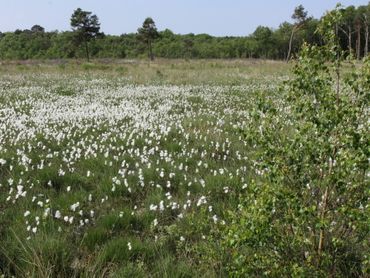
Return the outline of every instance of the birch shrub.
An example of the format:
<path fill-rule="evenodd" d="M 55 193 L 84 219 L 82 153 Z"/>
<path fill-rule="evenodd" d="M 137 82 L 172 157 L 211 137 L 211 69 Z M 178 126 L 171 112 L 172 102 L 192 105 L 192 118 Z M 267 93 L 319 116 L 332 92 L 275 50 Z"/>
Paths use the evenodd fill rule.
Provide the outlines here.
<path fill-rule="evenodd" d="M 370 224 L 369 191 L 369 129 L 370 59 L 365 59 L 359 68 L 344 68 L 344 54 L 340 50 L 335 32 L 335 28 L 340 16 L 338 9 L 329 13 L 324 17 L 318 30 L 326 39 L 324 47 L 304 45 L 293 72 L 293 78 L 281 89 L 279 99 L 261 95 L 258 104 L 250 114 L 251 121 L 246 136 L 253 149 L 256 175 L 249 183 L 246 193 L 242 195 L 238 210 L 230 213 L 230 225 L 227 229 L 224 243 L 230 257 L 228 271 L 235 276 L 260 276 L 279 277 L 284 276 L 307 277 L 363 277 L 369 275 L 369 230 Z"/>

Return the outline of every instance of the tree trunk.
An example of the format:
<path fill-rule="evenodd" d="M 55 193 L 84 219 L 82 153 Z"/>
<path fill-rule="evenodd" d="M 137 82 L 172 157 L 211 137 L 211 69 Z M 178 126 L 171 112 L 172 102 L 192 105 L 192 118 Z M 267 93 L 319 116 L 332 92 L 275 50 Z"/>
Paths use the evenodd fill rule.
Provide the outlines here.
<path fill-rule="evenodd" d="M 154 59 L 152 48 L 152 44 L 150 40 L 148 41 L 149 53 L 149 57 L 152 62 Z"/>
<path fill-rule="evenodd" d="M 322 253 L 324 245 L 325 236 L 325 232 L 324 228 L 320 228 L 319 240 L 317 254 L 318 252 L 318 266 L 320 266 Z M 320 217 L 322 221 L 325 219 L 326 209 L 328 198 L 328 187 L 327 189 L 326 187 L 325 192 L 322 198 L 323 201 L 321 213 Z"/>
<path fill-rule="evenodd" d="M 365 30 L 365 45 L 364 56 L 366 57 L 368 56 L 369 38 L 369 27 L 370 26 L 366 25 Z"/>
<path fill-rule="evenodd" d="M 368 47 L 369 41 L 369 23 L 367 15 L 366 14 L 364 15 L 365 21 L 364 19 L 365 31 L 365 43 L 364 56 L 367 57 L 368 55 L 368 49 L 369 45 Z"/>
<path fill-rule="evenodd" d="M 350 25 L 348 28 L 348 47 L 350 55 L 352 54 L 352 30 Z"/>
<path fill-rule="evenodd" d="M 89 41 L 85 40 L 85 48 L 86 56 L 88 63 L 90 61 L 89 52 L 88 42 Z"/>
<path fill-rule="evenodd" d="M 360 60 L 361 58 L 361 25 L 359 24 L 357 24 L 357 36 L 356 45 L 357 59 Z"/>
<path fill-rule="evenodd" d="M 288 52 L 286 59 L 286 62 L 289 62 L 290 57 L 292 48 L 292 44 L 296 27 L 293 27 L 289 43 L 289 47 Z"/>
<path fill-rule="evenodd" d="M 353 53 L 352 46 L 352 32 L 353 34 L 352 28 L 350 24 L 349 24 L 347 26 L 346 24 L 348 31 L 347 31 L 343 28 L 339 26 L 339 28 L 346 36 L 348 40 L 348 50 L 350 55 L 354 54 Z"/>

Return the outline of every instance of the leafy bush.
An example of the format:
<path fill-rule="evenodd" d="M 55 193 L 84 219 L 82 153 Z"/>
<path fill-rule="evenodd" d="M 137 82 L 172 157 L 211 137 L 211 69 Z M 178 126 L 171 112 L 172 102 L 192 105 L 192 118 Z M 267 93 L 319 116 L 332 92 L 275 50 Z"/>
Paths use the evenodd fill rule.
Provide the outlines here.
<path fill-rule="evenodd" d="M 351 72 L 344 78 L 344 54 L 340 49 L 335 31 L 336 24 L 340 19 L 339 8 L 324 16 L 318 30 L 327 42 L 323 47 L 304 45 L 291 79 L 281 91 L 282 100 L 276 100 L 271 97 L 261 96 L 258 105 L 250 115 L 252 119 L 246 135 L 256 154 L 255 161 L 257 176 L 249 185 L 247 193 L 241 197 L 241 203 L 238 211 L 230 213 L 232 223 L 226 232 L 224 244 L 232 258 L 228 266 L 231 274 L 235 276 L 251 276 L 356 277 L 369 275 L 369 232 L 370 222 L 368 178 L 369 174 L 368 163 L 369 151 L 368 104 L 370 93 L 370 59 L 365 59 L 359 70 L 351 68 Z M 281 106 L 282 101 L 289 106 Z"/>

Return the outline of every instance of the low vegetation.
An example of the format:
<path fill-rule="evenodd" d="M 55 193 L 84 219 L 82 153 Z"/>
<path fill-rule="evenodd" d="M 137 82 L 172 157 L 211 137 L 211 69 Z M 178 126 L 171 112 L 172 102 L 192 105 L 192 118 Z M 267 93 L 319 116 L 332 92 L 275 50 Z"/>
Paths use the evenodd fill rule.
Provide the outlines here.
<path fill-rule="evenodd" d="M 335 26 L 343 17 L 338 9 L 328 13 L 322 20 L 318 30 L 325 42 L 322 47 L 305 45 L 294 65 L 268 61 L 177 61 L 94 63 L 27 64 L 8 62 L 0 67 L 0 276 L 9 277 L 290 277 L 366 277 L 370 275 L 369 238 L 369 125 L 370 61 L 368 57 L 355 65 L 340 48 Z"/>

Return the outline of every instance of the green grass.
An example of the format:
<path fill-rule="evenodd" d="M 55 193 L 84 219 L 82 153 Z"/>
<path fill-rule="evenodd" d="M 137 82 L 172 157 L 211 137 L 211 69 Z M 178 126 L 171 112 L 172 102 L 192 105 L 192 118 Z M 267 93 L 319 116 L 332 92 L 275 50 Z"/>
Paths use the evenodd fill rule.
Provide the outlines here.
<path fill-rule="evenodd" d="M 240 128 L 234 127 L 249 119 L 243 113 L 255 104 L 254 93 L 261 90 L 274 94 L 276 87 L 292 65 L 269 61 L 227 60 L 171 61 L 159 60 L 152 63 L 119 61 L 108 64 L 97 61 L 87 64 L 68 61 L 62 65 L 46 64 L 34 64 L 18 65 L 10 62 L 1 64 L 0 82 L 6 84 L 0 91 L 0 104 L 13 111 L 18 118 L 25 117 L 26 130 L 39 132 L 34 137 L 13 142 L 18 135 L 14 126 L 1 129 L 5 136 L 0 138 L 0 157 L 8 162 L 0 170 L 0 275 L 38 277 L 226 277 L 224 265 L 225 255 L 219 244 L 218 232 L 223 229 L 222 221 L 229 210 L 235 210 L 244 184 L 254 177 L 251 165 L 244 157 L 249 155 Z M 64 122 L 51 122 L 52 117 L 64 109 L 72 107 L 76 110 L 89 107 L 85 115 L 89 117 L 95 108 L 89 104 L 104 104 L 100 111 L 107 107 L 112 110 L 129 101 L 140 106 L 143 114 L 149 110 L 155 113 L 168 101 L 173 104 L 165 114 L 149 115 L 150 120 L 160 122 L 168 117 L 170 132 L 160 131 L 162 126 L 158 124 L 151 130 L 134 130 L 135 113 L 119 119 L 106 117 L 99 123 L 99 116 L 82 120 L 74 118 Z M 20 182 L 27 191 L 26 196 L 15 199 L 16 186 Z M 33 121 L 43 109 L 50 111 L 41 122 L 26 121 L 30 116 Z M 162 95 L 168 85 L 174 91 L 181 89 L 176 95 Z M 31 161 L 21 166 L 23 152 Z M 206 204 L 197 205 L 202 196 L 206 197 Z M 57 210 L 63 215 L 59 220 L 53 217 Z M 146 185 L 141 187 L 139 168 Z M 133 95 L 127 95 L 121 90 L 134 90 Z M 0 123 L 5 123 L 5 118 L 0 109 Z M 37 232 L 27 231 L 28 226 L 37 228 Z M 149 91 L 142 95 L 140 84 Z M 89 146 L 94 154 L 85 155 Z M 123 168 L 127 171 L 121 176 L 117 173 Z M 78 202 L 79 206 L 73 211 L 70 207 Z M 60 164 L 66 173 L 59 175 Z M 112 185 L 118 176 L 121 184 Z M 83 150 L 77 159 L 77 148 Z M 43 160 L 44 169 L 37 169 Z M 52 216 L 43 213 L 49 208 Z M 8 179 L 14 179 L 13 185 L 8 184 Z M 164 210 L 160 211 L 160 202 L 163 202 Z M 149 210 L 150 206 L 157 206 L 157 210 Z M 67 222 L 72 215 L 74 223 Z M 58 137 L 59 130 L 65 137 Z M 118 118 L 123 109 L 114 116 Z M 73 172 L 67 170 L 67 163 Z M 82 99 L 82 103 L 72 103 Z M 31 213 L 24 217 L 26 211 Z"/>

